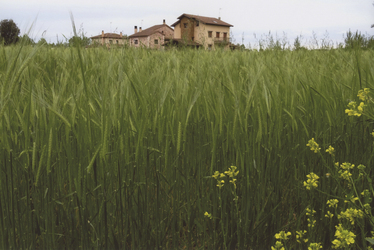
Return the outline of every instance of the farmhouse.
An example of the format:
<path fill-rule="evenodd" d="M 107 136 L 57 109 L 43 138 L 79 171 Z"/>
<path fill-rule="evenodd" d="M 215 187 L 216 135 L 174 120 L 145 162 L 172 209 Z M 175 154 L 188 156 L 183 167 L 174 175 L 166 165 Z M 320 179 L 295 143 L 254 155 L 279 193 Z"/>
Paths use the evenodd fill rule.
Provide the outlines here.
<path fill-rule="evenodd" d="M 194 15 L 188 14 L 183 14 L 178 17 L 178 21 L 171 25 L 174 29 L 174 37 L 173 42 L 178 44 L 180 43 L 197 47 L 202 46 L 207 49 L 212 49 L 216 46 L 231 47 L 230 38 L 230 27 L 234 26 L 221 20 L 221 17 L 217 18 Z"/>
<path fill-rule="evenodd" d="M 163 46 L 165 42 L 171 40 L 173 37 L 174 31 L 170 26 L 166 25 L 165 20 L 163 20 L 163 24 L 153 26 L 144 30 L 140 27 L 138 32 L 137 26 L 134 27 L 134 34 L 130 35 L 129 38 L 129 45 L 133 47 L 137 47 L 158 48 L 163 48 L 160 46 Z"/>
<path fill-rule="evenodd" d="M 109 45 L 112 44 L 120 45 L 124 45 L 126 41 L 126 36 L 122 36 L 122 32 L 119 33 L 121 34 L 111 33 L 104 33 L 104 31 L 103 30 L 101 35 L 94 36 L 89 38 L 91 39 L 93 44 Z"/>

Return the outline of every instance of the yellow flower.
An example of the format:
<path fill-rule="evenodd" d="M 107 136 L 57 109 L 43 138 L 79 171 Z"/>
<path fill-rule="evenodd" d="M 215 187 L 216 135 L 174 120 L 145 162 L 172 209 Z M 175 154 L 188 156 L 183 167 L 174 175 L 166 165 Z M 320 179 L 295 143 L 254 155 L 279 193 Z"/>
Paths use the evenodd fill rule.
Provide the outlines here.
<path fill-rule="evenodd" d="M 220 172 L 219 171 L 215 171 L 214 175 L 211 176 L 216 179 L 220 176 Z"/>
<path fill-rule="evenodd" d="M 238 168 L 235 166 L 231 166 L 228 171 L 225 171 L 225 174 L 229 176 L 231 178 L 233 178 L 238 175 L 239 171 L 235 172 L 235 170 Z"/>
<path fill-rule="evenodd" d="M 304 235 L 308 232 L 306 230 L 302 231 L 301 229 L 300 231 L 296 231 L 296 238 L 298 243 L 303 243 L 300 241 L 304 241 L 305 243 L 308 242 L 308 239 L 303 239 Z"/>
<path fill-rule="evenodd" d="M 368 196 L 370 196 L 370 191 L 367 189 L 365 189 L 362 193 L 361 191 L 361 195 L 365 197 Z"/>
<path fill-rule="evenodd" d="M 328 204 L 330 208 L 331 207 L 337 208 L 337 205 L 339 201 L 336 199 L 331 199 L 327 201 L 327 206 Z"/>
<path fill-rule="evenodd" d="M 368 94 L 370 93 L 369 88 L 364 88 L 363 90 L 359 90 L 358 95 L 356 96 L 358 96 L 360 100 L 365 101 L 369 99 L 369 98 Z"/>
<path fill-rule="evenodd" d="M 340 215 L 338 215 L 338 219 L 345 219 L 350 221 L 352 226 L 353 225 L 354 225 L 356 217 L 357 218 L 363 218 L 364 214 L 361 210 L 356 209 L 352 208 L 349 208 L 345 211 L 340 213 Z"/>
<path fill-rule="evenodd" d="M 358 200 L 358 197 L 354 197 L 353 195 L 347 195 L 349 196 L 345 195 L 345 198 L 348 199 L 343 202 L 347 203 L 350 202 L 355 203 L 356 200 Z"/>
<path fill-rule="evenodd" d="M 304 180 L 303 184 L 306 188 L 308 190 L 312 190 L 310 189 L 317 188 L 318 186 L 318 181 L 319 177 L 315 174 L 312 171 L 311 173 L 307 175 L 308 180 L 305 182 Z"/>
<path fill-rule="evenodd" d="M 340 177 L 341 178 L 345 180 L 350 181 L 350 177 L 353 175 L 347 170 L 343 172 L 341 171 L 338 172 L 341 174 Z"/>
<path fill-rule="evenodd" d="M 328 149 L 325 151 L 327 152 L 331 155 L 334 155 L 335 150 L 334 149 L 334 148 L 330 145 Z"/>
<path fill-rule="evenodd" d="M 219 180 L 221 181 L 217 181 L 217 185 L 216 186 L 220 188 L 222 188 L 225 182 L 224 180 Z"/>
<path fill-rule="evenodd" d="M 311 139 L 311 141 L 310 139 L 306 145 L 311 148 L 309 149 L 315 152 L 313 153 L 318 153 L 320 150 L 318 143 L 314 141 L 314 138 Z"/>
<path fill-rule="evenodd" d="M 329 210 L 325 216 L 326 217 L 331 219 L 334 215 L 335 214 L 330 213 L 330 212 Z"/>
<path fill-rule="evenodd" d="M 275 238 L 277 239 L 284 240 L 288 240 L 288 236 L 292 235 L 291 234 L 291 232 L 287 232 L 287 234 L 285 231 L 281 231 L 277 234 L 275 234 Z"/>
<path fill-rule="evenodd" d="M 204 217 L 206 217 L 210 219 L 212 219 L 212 215 L 207 212 L 205 212 L 204 215 Z"/>
<path fill-rule="evenodd" d="M 276 241 L 276 243 L 274 247 L 272 245 L 271 249 L 274 250 L 284 250 L 285 248 L 284 249 L 283 245 L 281 241 Z"/>
<path fill-rule="evenodd" d="M 366 106 L 362 101 L 358 107 L 357 104 L 357 103 L 353 101 L 351 101 L 348 105 L 348 107 L 351 109 L 346 109 L 345 112 L 346 114 L 347 112 L 348 116 L 356 116 L 360 117 L 363 112 L 365 106 Z"/>
<path fill-rule="evenodd" d="M 315 226 L 316 220 L 314 220 L 309 218 L 307 219 L 308 223 L 308 227 L 314 228 L 313 227 Z"/>
<path fill-rule="evenodd" d="M 345 170 L 349 170 L 354 168 L 355 166 L 356 165 L 349 163 L 345 162 L 341 164 L 340 167 Z"/>
<path fill-rule="evenodd" d="M 321 243 L 310 243 L 309 248 L 308 246 L 308 250 L 317 250 L 321 248 L 322 248 L 322 247 Z"/>
<path fill-rule="evenodd" d="M 344 229 L 342 226 L 342 224 L 337 225 L 339 226 L 335 226 L 336 228 L 335 237 L 338 239 L 336 239 L 332 242 L 334 246 L 332 247 L 335 248 L 348 248 L 350 244 L 352 244 L 356 241 L 353 239 L 357 236 L 355 234 L 349 231 Z"/>

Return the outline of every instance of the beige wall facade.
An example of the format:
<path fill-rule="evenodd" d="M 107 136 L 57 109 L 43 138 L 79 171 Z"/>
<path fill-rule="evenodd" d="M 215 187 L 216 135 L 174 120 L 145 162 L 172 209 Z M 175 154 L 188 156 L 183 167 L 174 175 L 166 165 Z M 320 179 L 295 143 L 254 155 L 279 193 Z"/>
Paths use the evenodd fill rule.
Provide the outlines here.
<path fill-rule="evenodd" d="M 141 36 L 137 37 L 135 33 L 131 38 L 130 36 L 129 42 L 130 46 L 135 47 L 145 47 L 150 48 L 159 49 L 163 48 L 163 44 L 165 43 L 165 39 L 172 39 L 174 35 L 174 31 L 167 26 L 165 25 L 153 31 L 153 33 L 147 36 Z"/>
<path fill-rule="evenodd" d="M 228 43 L 230 40 L 230 27 L 217 25 L 213 25 L 207 24 L 185 17 L 183 17 L 179 23 L 174 27 L 174 39 L 180 39 L 184 40 L 197 42 L 201 44 L 206 48 L 214 48 L 215 45 Z"/>
<path fill-rule="evenodd" d="M 128 39 L 122 38 L 123 39 L 115 38 L 99 38 L 97 39 L 92 39 L 92 43 L 94 44 L 98 44 L 105 45 L 105 44 L 112 45 L 110 44 L 118 45 L 122 45 L 126 44 L 127 40 Z"/>

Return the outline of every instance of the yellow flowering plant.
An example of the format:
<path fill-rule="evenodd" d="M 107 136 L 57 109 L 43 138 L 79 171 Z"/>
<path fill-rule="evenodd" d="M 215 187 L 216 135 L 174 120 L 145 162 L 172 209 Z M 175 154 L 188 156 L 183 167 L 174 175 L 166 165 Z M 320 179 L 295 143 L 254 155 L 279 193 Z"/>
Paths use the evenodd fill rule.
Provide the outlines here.
<path fill-rule="evenodd" d="M 335 224 L 335 232 L 334 239 L 331 243 L 333 248 L 342 249 L 351 248 L 355 243 L 355 236 L 356 224 L 362 229 L 366 219 L 374 228 L 374 218 L 371 212 L 372 209 L 370 205 L 374 194 L 372 183 L 370 178 L 366 171 L 366 167 L 361 164 L 356 167 L 354 163 L 344 162 L 340 164 L 338 162 L 334 163 L 334 167 L 329 167 L 325 160 L 321 159 L 328 169 L 328 174 L 326 174 L 326 180 L 331 176 L 337 188 L 339 188 L 339 192 L 324 191 L 320 190 L 320 178 L 316 173 L 312 172 L 305 176 L 308 178 L 302 183 L 306 191 L 314 190 L 323 195 L 327 195 L 326 208 L 323 216 L 330 221 L 330 224 Z M 314 219 L 315 210 L 308 207 L 306 209 L 306 220 L 309 231 L 320 223 Z M 312 138 L 307 145 L 314 153 L 318 153 L 322 158 L 325 157 L 321 153 L 319 144 Z M 296 242 L 301 243 L 305 242 L 305 238 L 306 231 L 300 230 L 296 232 Z M 331 145 L 324 151 L 333 157 L 333 161 L 335 161 L 335 148 Z M 318 249 L 322 245 L 312 243 L 307 249 Z M 364 97 L 364 93 L 360 93 L 363 99 L 368 100 L 368 97 Z M 333 185 L 330 180 L 328 185 Z M 341 203 L 338 201 L 345 201 Z"/>

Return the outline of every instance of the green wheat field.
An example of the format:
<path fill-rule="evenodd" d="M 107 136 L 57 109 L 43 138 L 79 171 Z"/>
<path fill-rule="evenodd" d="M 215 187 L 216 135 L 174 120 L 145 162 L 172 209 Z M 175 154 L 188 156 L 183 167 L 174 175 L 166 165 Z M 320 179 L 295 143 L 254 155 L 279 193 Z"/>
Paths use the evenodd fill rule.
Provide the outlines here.
<path fill-rule="evenodd" d="M 363 116 L 348 116 L 345 112 L 350 101 L 357 101 L 358 90 L 374 88 L 374 50 L 348 49 L 319 50 L 211 51 L 183 49 L 158 51 L 124 48 L 115 49 L 97 48 L 53 48 L 49 46 L 0 46 L 0 249 L 259 249 L 269 249 L 277 243 L 276 234 L 283 231 L 292 233 L 283 243 L 287 249 L 307 249 L 310 242 L 319 242 L 326 250 L 334 246 L 336 225 L 343 222 L 355 235 L 355 242 L 349 245 L 352 249 L 367 249 L 373 225 L 368 217 L 358 218 L 353 226 L 336 215 L 328 220 L 326 200 L 349 194 L 350 187 L 329 177 L 335 162 L 365 165 L 368 176 L 373 176 L 374 137 L 370 135 L 374 127 L 373 120 Z M 319 176 L 318 189 L 307 190 L 303 184 L 311 172 Z M 319 145 L 321 158 L 306 145 L 312 137 Z M 299 243 L 295 231 L 307 230 L 308 242 Z M 314 209 L 315 227 L 308 224 L 308 208 Z M 325 150 L 331 145 L 335 150 L 334 160 Z M 356 188 L 363 191 L 366 181 L 356 181 Z"/>

